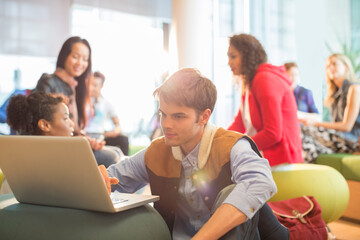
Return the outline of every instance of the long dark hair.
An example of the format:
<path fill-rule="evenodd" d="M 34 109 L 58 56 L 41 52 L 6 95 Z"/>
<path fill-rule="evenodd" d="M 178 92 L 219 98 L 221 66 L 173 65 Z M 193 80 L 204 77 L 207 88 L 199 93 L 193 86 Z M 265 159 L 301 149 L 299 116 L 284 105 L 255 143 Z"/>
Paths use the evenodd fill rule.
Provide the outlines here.
<path fill-rule="evenodd" d="M 244 77 L 245 85 L 251 88 L 251 84 L 253 79 L 260 64 L 267 62 L 267 55 L 264 49 L 261 44 L 254 36 L 247 34 L 241 34 L 230 37 L 229 42 L 236 50 L 240 52 L 242 60 L 242 64 L 241 73 Z"/>
<path fill-rule="evenodd" d="M 77 36 L 75 36 L 67 39 L 64 43 L 59 53 L 57 60 L 56 67 L 59 67 L 65 69 L 65 64 L 66 60 L 72 51 L 72 48 L 75 43 L 82 43 L 86 45 L 89 49 L 89 53 L 88 66 L 84 73 L 80 76 L 74 78 L 77 80 L 78 84 L 76 88 L 76 101 L 78 112 L 78 122 L 80 126 L 86 126 L 86 106 L 89 100 L 89 89 L 88 85 L 92 72 L 91 49 L 90 45 L 88 41 Z"/>

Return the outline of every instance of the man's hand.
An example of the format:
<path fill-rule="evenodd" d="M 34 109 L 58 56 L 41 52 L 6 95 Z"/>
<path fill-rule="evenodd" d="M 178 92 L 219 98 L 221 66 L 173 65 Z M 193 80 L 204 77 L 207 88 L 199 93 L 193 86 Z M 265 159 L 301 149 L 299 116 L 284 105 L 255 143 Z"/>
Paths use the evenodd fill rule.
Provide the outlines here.
<path fill-rule="evenodd" d="M 117 184 L 119 182 L 118 179 L 114 178 L 110 178 L 104 165 L 102 165 L 98 166 L 98 167 L 101 173 L 107 188 L 109 194 L 111 194 L 111 185 Z"/>

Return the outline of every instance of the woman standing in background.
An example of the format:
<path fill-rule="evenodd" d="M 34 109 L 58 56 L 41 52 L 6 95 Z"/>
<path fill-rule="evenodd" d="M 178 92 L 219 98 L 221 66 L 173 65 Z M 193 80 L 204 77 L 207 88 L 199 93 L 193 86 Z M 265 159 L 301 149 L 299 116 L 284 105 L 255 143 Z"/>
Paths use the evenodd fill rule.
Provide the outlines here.
<path fill-rule="evenodd" d="M 254 140 L 258 147 L 263 153 L 264 157 L 268 160 L 271 166 L 287 163 L 294 163 L 303 162 L 299 122 L 297 116 L 297 108 L 294 96 L 291 87 L 291 83 L 285 72 L 285 66 L 278 67 L 267 63 L 267 56 L 265 51 L 259 41 L 253 36 L 245 34 L 231 36 L 228 52 L 229 64 L 234 76 L 239 79 L 242 86 L 242 97 L 240 109 L 229 129 L 247 134 Z"/>

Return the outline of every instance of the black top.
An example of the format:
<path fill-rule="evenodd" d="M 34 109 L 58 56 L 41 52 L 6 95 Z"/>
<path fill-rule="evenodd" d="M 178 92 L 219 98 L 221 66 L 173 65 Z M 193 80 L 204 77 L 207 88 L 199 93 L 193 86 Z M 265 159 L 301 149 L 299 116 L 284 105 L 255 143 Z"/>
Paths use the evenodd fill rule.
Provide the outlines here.
<path fill-rule="evenodd" d="M 71 96 L 74 94 L 73 91 L 69 85 L 54 74 L 50 74 L 44 73 L 38 81 L 38 82 L 34 90 L 39 91 L 43 91 L 49 93 L 61 93 L 68 97 L 71 102 Z"/>

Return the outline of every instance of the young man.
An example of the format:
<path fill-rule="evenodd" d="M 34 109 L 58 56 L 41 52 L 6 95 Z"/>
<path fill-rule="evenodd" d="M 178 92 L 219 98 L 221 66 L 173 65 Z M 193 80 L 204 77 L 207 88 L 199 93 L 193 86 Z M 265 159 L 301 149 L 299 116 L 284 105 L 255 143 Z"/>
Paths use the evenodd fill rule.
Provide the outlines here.
<path fill-rule="evenodd" d="M 92 111 L 89 111 L 87 124 L 84 130 L 88 136 L 93 137 L 97 139 L 105 139 L 106 145 L 119 147 L 125 155 L 128 155 L 128 151 L 129 145 L 128 137 L 123 134 L 120 125 L 119 118 L 117 112 L 112 104 L 103 97 L 101 93 L 104 85 L 105 79 L 105 75 L 99 72 L 94 72 L 92 79 L 91 77 L 90 85 L 89 90 L 90 88 L 91 103 Z M 111 131 L 105 131 L 106 122 L 111 119 L 114 127 Z"/>
<path fill-rule="evenodd" d="M 148 148 L 129 158 L 107 168 L 109 176 L 117 178 L 119 182 L 115 187 L 122 192 L 133 192 L 149 183 L 151 188 L 152 194 L 160 196 L 160 200 L 153 204 L 164 219 L 170 230 L 174 239 L 218 239 L 231 230 L 243 239 L 259 239 L 259 234 L 257 229 L 259 210 L 276 191 L 270 168 L 267 160 L 262 158 L 253 141 L 248 137 L 239 133 L 217 128 L 208 122 L 215 105 L 217 94 L 216 89 L 212 82 L 203 76 L 196 70 L 188 68 L 180 70 L 174 74 L 158 88 L 154 91 L 154 95 L 159 102 L 160 121 L 164 136 L 154 140 Z"/>

